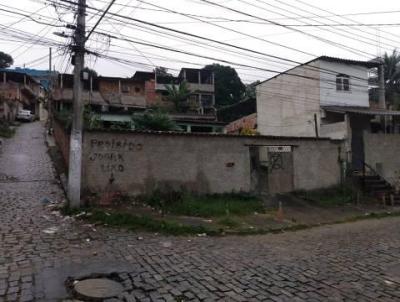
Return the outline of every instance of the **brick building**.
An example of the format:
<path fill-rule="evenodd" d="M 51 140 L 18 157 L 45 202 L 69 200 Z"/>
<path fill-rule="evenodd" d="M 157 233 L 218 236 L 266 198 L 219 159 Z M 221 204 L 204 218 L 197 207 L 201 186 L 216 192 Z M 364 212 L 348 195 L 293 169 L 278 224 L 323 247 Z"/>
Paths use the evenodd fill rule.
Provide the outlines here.
<path fill-rule="evenodd" d="M 1 75 L 0 88 L 0 118 L 9 121 L 14 121 L 19 109 L 25 109 L 30 110 L 37 118 L 39 114 L 39 98 L 44 96 L 44 92 L 39 82 L 30 76 L 24 73 L 18 71 L 5 69 L 0 70 Z"/>
<path fill-rule="evenodd" d="M 172 119 L 186 132 L 222 132 L 225 124 L 217 121 L 215 102 L 214 73 L 199 69 L 191 69 L 183 68 L 177 77 L 167 74 L 160 75 L 153 72 L 138 71 L 132 78 L 106 77 L 99 76 L 88 80 L 84 82 L 83 99 L 85 104 L 89 105 L 93 111 L 97 112 L 104 123 L 130 122 L 133 113 L 143 112 L 147 109 L 158 107 L 167 111 Z M 73 76 L 69 74 L 60 74 L 53 95 L 54 104 L 56 111 L 70 109 L 72 102 Z M 187 102 L 187 111 L 176 113 L 173 102 L 168 101 L 167 85 L 178 85 L 184 81 L 187 82 L 190 93 Z"/>

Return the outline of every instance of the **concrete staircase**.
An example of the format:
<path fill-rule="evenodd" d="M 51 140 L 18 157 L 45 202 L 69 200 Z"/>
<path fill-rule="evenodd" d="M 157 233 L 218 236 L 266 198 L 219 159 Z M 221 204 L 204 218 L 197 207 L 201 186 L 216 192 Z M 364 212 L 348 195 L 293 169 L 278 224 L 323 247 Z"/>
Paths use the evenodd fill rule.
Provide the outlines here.
<path fill-rule="evenodd" d="M 395 188 L 372 168 L 365 163 L 365 168 L 362 174 L 358 175 L 361 187 L 364 193 L 368 195 L 378 199 L 386 204 L 390 204 L 394 205 L 396 204 L 400 204 L 400 192 L 396 192 Z"/>

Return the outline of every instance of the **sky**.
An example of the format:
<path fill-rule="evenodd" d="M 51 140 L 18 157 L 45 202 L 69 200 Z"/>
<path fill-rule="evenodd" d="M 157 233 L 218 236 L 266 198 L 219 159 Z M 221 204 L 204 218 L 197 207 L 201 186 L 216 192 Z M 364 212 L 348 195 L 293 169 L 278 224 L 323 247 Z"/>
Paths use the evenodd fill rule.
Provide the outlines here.
<path fill-rule="evenodd" d="M 159 0 L 117 0 L 85 45 L 92 54 L 86 55 L 85 65 L 105 76 L 131 77 L 137 70 L 150 71 L 159 65 L 168 68 L 171 73 L 177 74 L 182 67 L 200 68 L 208 64 L 217 63 L 234 67 L 245 83 L 266 79 L 299 63 L 308 61 L 322 55 L 361 60 L 370 60 L 400 46 L 400 3 L 395 0 L 368 1 L 354 0 L 319 1 L 314 0 Z M 64 0 L 0 0 L 0 51 L 8 53 L 14 58 L 14 67 L 48 69 L 48 50 L 51 45 L 53 52 L 53 65 L 58 72 L 72 72 L 73 67 L 70 63 L 69 48 L 72 31 L 64 26 L 75 22 L 73 10 Z M 87 0 L 88 7 L 86 22 L 88 32 L 93 26 L 111 0 Z M 229 44 L 225 45 L 172 32 L 170 29 Z M 132 19 L 121 18 L 114 14 L 130 17 Z M 61 37 L 54 32 L 63 33 L 66 37 Z M 332 26 L 318 26 L 314 25 L 336 25 Z M 353 26 L 361 24 L 367 26 Z"/>

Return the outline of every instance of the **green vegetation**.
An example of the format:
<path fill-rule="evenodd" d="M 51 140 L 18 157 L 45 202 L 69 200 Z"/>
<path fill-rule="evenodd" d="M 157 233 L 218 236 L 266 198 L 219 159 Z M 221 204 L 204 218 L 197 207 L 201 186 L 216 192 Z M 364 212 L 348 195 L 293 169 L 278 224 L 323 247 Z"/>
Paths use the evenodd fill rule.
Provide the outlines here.
<path fill-rule="evenodd" d="M 71 128 L 72 122 L 72 114 L 70 110 L 65 110 L 65 109 L 63 110 L 54 112 L 54 117 L 57 121 L 61 123 L 61 124 L 65 130 L 69 130 Z"/>
<path fill-rule="evenodd" d="M 85 106 L 84 111 L 83 120 L 84 118 L 84 127 L 87 129 L 97 129 L 102 127 L 102 123 L 98 114 L 92 111 L 89 106 Z M 54 115 L 55 119 L 61 123 L 63 125 L 64 129 L 68 130 L 71 129 L 72 123 L 72 114 L 71 110 L 65 109 L 58 112 L 55 112 Z"/>
<path fill-rule="evenodd" d="M 101 209 L 84 209 L 85 215 L 81 216 L 92 223 L 98 223 L 114 227 L 123 227 L 132 230 L 142 230 L 177 235 L 187 235 L 202 234 L 215 235 L 219 232 L 215 230 L 201 226 L 195 226 L 182 224 L 177 222 L 160 219 L 156 219 L 149 216 L 141 216 L 125 213 L 116 212 L 112 211 L 108 212 Z M 63 209 L 63 213 L 67 215 L 79 215 L 80 211 L 66 207 Z"/>
<path fill-rule="evenodd" d="M 166 213 L 172 214 L 199 217 L 220 217 L 226 215 L 232 215 L 243 216 L 253 214 L 257 212 L 261 213 L 265 212 L 263 203 L 256 197 L 244 194 L 219 194 L 202 196 L 198 196 L 182 192 L 172 192 L 168 194 L 160 194 L 159 192 L 155 192 L 152 196 L 144 197 L 143 202 L 159 209 Z"/>
<path fill-rule="evenodd" d="M 397 50 L 393 50 L 392 54 L 385 53 L 383 58 L 384 68 L 385 87 L 386 99 L 386 103 L 393 105 L 396 109 L 400 109 L 400 54 Z"/>
<path fill-rule="evenodd" d="M 219 224 L 230 228 L 234 228 L 239 226 L 240 224 L 239 222 L 230 216 L 226 216 L 226 217 L 219 219 L 218 222 Z"/>
<path fill-rule="evenodd" d="M 215 63 L 210 65 L 205 66 L 204 69 L 205 70 L 213 71 L 215 75 L 215 100 L 217 108 L 234 104 L 242 100 L 246 92 L 246 86 L 244 85 L 235 69 L 229 66 L 220 65 L 220 64 Z"/>
<path fill-rule="evenodd" d="M 164 85 L 167 90 L 168 95 L 166 97 L 167 100 L 173 103 L 177 112 L 185 112 L 189 109 L 187 100 L 191 93 L 186 82 L 184 81 L 177 85 L 172 84 L 170 85 Z"/>
<path fill-rule="evenodd" d="M 1 51 L 0 52 L 0 68 L 7 68 L 11 66 L 14 62 L 14 61 L 11 55 L 8 54 Z"/>
<path fill-rule="evenodd" d="M 155 110 L 148 111 L 141 115 L 142 114 L 133 115 L 132 120 L 135 129 L 138 130 L 167 131 L 177 131 L 181 129 L 175 124 L 167 114 L 158 109 Z"/>
<path fill-rule="evenodd" d="M 312 204 L 323 206 L 339 206 L 347 204 L 352 202 L 354 194 L 353 190 L 350 185 L 345 184 L 341 186 L 336 186 L 328 188 L 308 191 L 297 191 L 292 193 L 297 197 L 308 201 Z"/>
<path fill-rule="evenodd" d="M 11 138 L 15 133 L 15 129 L 11 128 L 8 123 L 4 122 L 5 121 L 0 121 L 0 137 L 9 138 Z"/>

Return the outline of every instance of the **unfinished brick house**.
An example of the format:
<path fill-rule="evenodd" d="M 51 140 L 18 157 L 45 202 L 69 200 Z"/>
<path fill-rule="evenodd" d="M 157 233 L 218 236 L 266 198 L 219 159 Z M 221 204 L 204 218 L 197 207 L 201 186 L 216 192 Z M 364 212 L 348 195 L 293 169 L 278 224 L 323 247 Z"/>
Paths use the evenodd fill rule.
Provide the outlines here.
<path fill-rule="evenodd" d="M 130 122 L 133 113 L 143 112 L 147 109 L 157 107 L 165 109 L 182 130 L 188 132 L 222 132 L 225 124 L 217 121 L 215 106 L 215 99 L 214 76 L 213 72 L 200 69 L 191 69 L 183 68 L 177 77 L 170 75 L 162 75 L 151 72 L 138 71 L 132 78 L 108 77 L 94 77 L 84 82 L 83 99 L 86 105 L 90 106 L 92 110 L 98 113 L 105 126 L 115 123 L 125 123 Z M 60 74 L 53 93 L 54 106 L 56 111 L 68 110 L 72 107 L 73 76 L 69 74 Z M 187 109 L 183 112 L 176 112 L 173 103 L 168 100 L 167 85 L 178 85 L 184 81 L 187 82 L 190 94 L 187 100 Z"/>
<path fill-rule="evenodd" d="M 32 114 L 38 117 L 39 111 L 39 97 L 43 95 L 43 91 L 39 82 L 38 82 L 28 75 L 23 73 L 12 70 L 2 69 L 0 71 L 1 75 L 0 90 L 0 118 L 11 122 L 15 120 L 18 110 L 23 109 L 31 110 Z"/>
<path fill-rule="evenodd" d="M 129 122 L 131 118 L 132 113 L 138 111 L 143 111 L 146 107 L 145 90 L 144 83 L 135 80 L 130 78 L 108 77 L 102 77 L 100 76 L 84 81 L 83 98 L 84 103 L 89 106 L 93 111 L 98 113 L 100 118 L 105 124 L 115 122 Z M 67 74 L 60 74 L 53 93 L 54 106 L 56 111 L 70 110 L 72 105 L 73 95 L 73 75 Z"/>
<path fill-rule="evenodd" d="M 176 77 L 170 74 L 162 74 L 154 72 L 146 72 L 140 71 L 136 72 L 133 78 L 139 81 L 143 81 L 145 84 L 146 103 L 149 108 L 155 106 L 163 108 L 168 111 L 171 118 L 186 132 L 222 132 L 225 124 L 217 120 L 215 105 L 215 87 L 214 72 L 202 69 L 182 68 Z M 177 86 L 186 81 L 190 94 L 185 105 L 186 109 L 182 112 L 175 112 L 174 104 L 167 100 L 168 93 L 167 86 L 173 85 Z"/>

